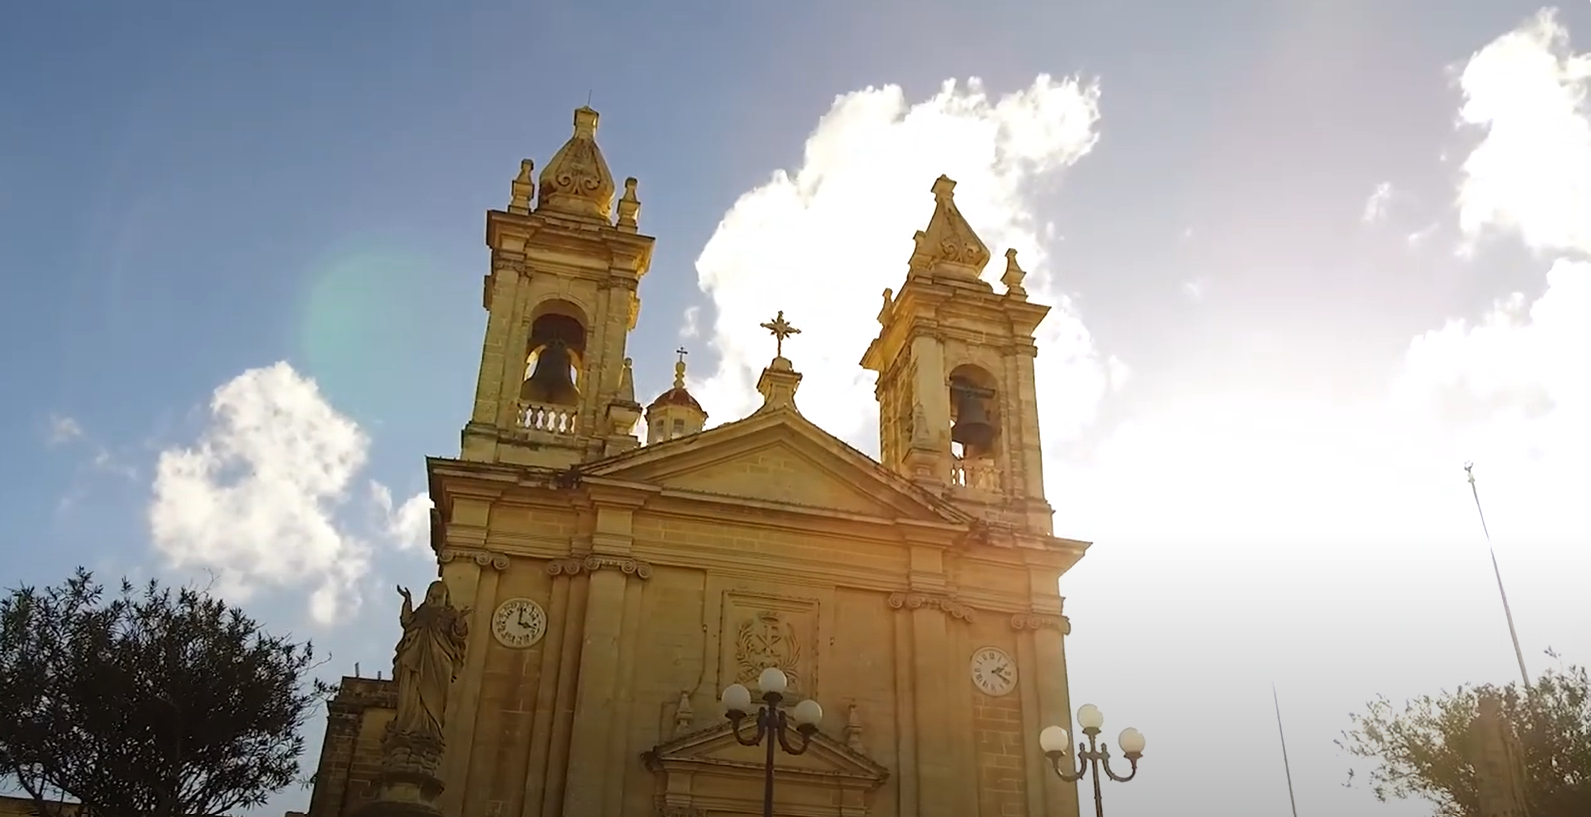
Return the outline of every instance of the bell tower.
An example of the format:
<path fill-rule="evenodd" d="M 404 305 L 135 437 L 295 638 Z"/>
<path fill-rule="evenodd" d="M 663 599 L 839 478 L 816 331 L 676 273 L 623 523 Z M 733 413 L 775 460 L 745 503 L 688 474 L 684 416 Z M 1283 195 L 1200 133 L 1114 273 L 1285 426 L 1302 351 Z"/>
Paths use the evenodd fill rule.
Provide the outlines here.
<path fill-rule="evenodd" d="M 886 466 L 979 516 L 1035 534 L 1051 535 L 1053 511 L 1045 499 L 1034 372 L 1035 344 L 1033 334 L 1050 307 L 1028 302 L 1015 250 L 1007 250 L 1002 294 L 979 277 L 991 254 L 959 211 L 954 200 L 955 182 L 941 175 L 932 186 L 936 206 L 925 230 L 916 232 L 906 280 L 897 293 L 886 288 L 878 318 L 881 328 L 860 364 L 877 374 L 881 460 Z"/>
<path fill-rule="evenodd" d="M 596 140 L 598 113 L 587 106 L 574 110 L 573 135 L 551 158 L 536 181 L 532 160 L 523 160 L 506 209 L 487 212 L 486 243 L 491 251 L 491 270 L 484 278 L 483 305 L 488 314 L 473 412 L 462 436 L 462 459 L 559 467 L 616 453 L 640 445 L 632 430 L 641 418 L 625 344 L 639 314 L 638 284 L 650 267 L 654 238 L 638 233 L 637 180 L 629 178 L 615 203 L 616 185 Z"/>

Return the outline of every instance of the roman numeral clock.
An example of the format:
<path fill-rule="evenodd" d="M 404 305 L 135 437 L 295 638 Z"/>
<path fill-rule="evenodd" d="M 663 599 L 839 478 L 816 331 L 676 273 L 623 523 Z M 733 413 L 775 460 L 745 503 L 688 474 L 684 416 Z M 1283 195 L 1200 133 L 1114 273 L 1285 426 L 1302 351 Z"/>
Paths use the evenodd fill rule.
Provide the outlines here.
<path fill-rule="evenodd" d="M 1008 694 L 1015 688 L 1017 681 L 1017 671 L 1016 664 L 1006 652 L 996 647 L 984 647 L 975 652 L 970 663 L 971 677 L 975 686 L 985 694 L 996 697 Z"/>

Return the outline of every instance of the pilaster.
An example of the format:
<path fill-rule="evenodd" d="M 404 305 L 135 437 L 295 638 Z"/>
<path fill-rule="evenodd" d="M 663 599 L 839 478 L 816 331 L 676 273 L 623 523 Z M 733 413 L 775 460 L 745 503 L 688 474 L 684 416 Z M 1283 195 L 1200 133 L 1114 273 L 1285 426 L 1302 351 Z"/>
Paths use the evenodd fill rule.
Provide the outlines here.
<path fill-rule="evenodd" d="M 458 606 L 471 608 L 470 642 L 466 650 L 464 670 L 449 690 L 442 772 L 444 788 L 438 804 L 444 813 L 473 815 L 480 812 L 482 804 L 469 797 L 468 777 L 475 739 L 486 656 L 489 649 L 491 616 L 496 602 L 499 575 L 511 562 L 505 554 L 468 548 L 446 548 L 438 556 L 439 570 Z"/>
<path fill-rule="evenodd" d="M 646 498 L 642 495 L 587 485 L 594 519 L 590 555 L 555 561 L 548 570 L 583 572 L 588 576 L 574 709 L 581 713 L 581 723 L 570 734 L 562 814 L 571 817 L 618 817 L 622 806 L 622 780 L 613 780 L 602 786 L 575 785 L 568 770 L 608 769 L 615 771 L 614 742 L 621 741 L 627 711 L 618 704 L 629 696 L 628 671 L 632 669 L 634 637 L 639 615 L 639 595 L 630 593 L 631 578 L 643 581 L 651 576 L 651 566 L 630 556 L 633 539 L 633 512 Z"/>
<path fill-rule="evenodd" d="M 1042 793 L 1043 810 L 1030 812 L 1050 817 L 1075 817 L 1079 814 L 1076 785 L 1061 781 L 1038 751 L 1038 731 L 1049 725 L 1058 725 L 1072 732 L 1071 711 L 1063 637 L 1070 632 L 1070 621 L 1063 615 L 1027 613 L 1012 615 L 1011 626 L 1017 630 L 1024 712 L 1032 712 L 1025 719 L 1024 740 L 1034 751 L 1030 754 L 1027 770 L 1030 810 L 1039 805 L 1034 793 Z"/>

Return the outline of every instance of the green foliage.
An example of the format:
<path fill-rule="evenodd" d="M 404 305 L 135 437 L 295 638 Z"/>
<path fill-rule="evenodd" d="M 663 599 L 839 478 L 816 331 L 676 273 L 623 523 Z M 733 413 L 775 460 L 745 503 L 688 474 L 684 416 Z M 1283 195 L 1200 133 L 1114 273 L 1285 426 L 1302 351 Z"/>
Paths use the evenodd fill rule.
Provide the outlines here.
<path fill-rule="evenodd" d="M 311 645 L 265 634 L 244 612 L 200 591 L 160 589 L 154 581 L 139 589 L 123 580 L 117 594 L 108 594 L 81 568 L 62 585 L 47 588 L 21 587 L 0 600 L 0 754 L 0 781 L 28 793 L 42 817 L 57 817 L 63 800 L 80 804 L 80 817 L 196 817 L 256 806 L 296 779 L 304 743 L 299 730 L 326 687 L 306 677 L 313 668 Z"/>
<path fill-rule="evenodd" d="M 1379 800 L 1422 798 L 1435 805 L 1435 817 L 1478 817 L 1477 775 L 1467 755 L 1468 733 L 1479 711 L 1479 698 L 1488 693 L 1499 697 L 1504 715 L 1515 725 L 1524 759 L 1526 787 L 1533 817 L 1584 817 L 1591 814 L 1591 678 L 1584 667 L 1571 667 L 1548 671 L 1526 693 L 1513 683 L 1501 688 L 1489 685 L 1467 686 L 1435 696 L 1426 695 L 1407 702 L 1401 712 L 1383 696 L 1371 701 L 1363 714 L 1350 714 L 1352 726 L 1337 743 L 1352 756 L 1374 763 L 1368 776 L 1370 788 Z"/>

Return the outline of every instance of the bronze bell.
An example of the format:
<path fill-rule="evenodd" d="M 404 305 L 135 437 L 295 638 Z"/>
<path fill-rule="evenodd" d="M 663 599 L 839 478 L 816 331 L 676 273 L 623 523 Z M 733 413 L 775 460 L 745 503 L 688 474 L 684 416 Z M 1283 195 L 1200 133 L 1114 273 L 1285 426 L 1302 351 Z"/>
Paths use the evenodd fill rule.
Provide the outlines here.
<path fill-rule="evenodd" d="M 548 405 L 577 405 L 581 394 L 571 377 L 571 358 L 567 346 L 562 340 L 554 339 L 541 348 L 532 374 L 521 384 L 520 398 L 523 402 Z"/>
<path fill-rule="evenodd" d="M 956 419 L 951 431 L 951 441 L 961 444 L 969 453 L 986 453 L 994 441 L 997 431 L 990 419 L 984 406 L 982 390 L 958 384 L 952 386 L 952 398 L 955 404 Z"/>

